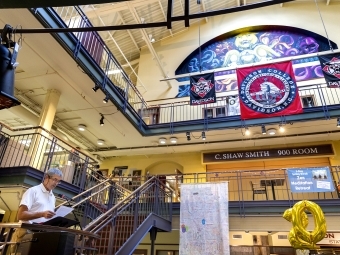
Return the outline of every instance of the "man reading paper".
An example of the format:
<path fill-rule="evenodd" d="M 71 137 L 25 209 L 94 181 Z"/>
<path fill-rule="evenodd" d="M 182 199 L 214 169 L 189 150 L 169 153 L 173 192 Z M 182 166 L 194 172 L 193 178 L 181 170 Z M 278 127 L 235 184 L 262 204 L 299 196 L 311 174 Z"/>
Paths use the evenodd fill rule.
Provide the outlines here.
<path fill-rule="evenodd" d="M 55 215 L 55 211 L 54 213 L 56 199 L 52 191 L 60 182 L 63 175 L 60 169 L 52 168 L 47 171 L 41 184 L 34 186 L 30 188 L 25 192 L 19 205 L 17 217 L 20 222 L 27 223 L 39 223 L 44 222 L 51 218 Z M 18 228 L 13 234 L 11 242 L 20 242 L 24 235 L 30 232 L 26 229 Z M 15 245 L 12 245 L 12 253 L 15 249 Z"/>

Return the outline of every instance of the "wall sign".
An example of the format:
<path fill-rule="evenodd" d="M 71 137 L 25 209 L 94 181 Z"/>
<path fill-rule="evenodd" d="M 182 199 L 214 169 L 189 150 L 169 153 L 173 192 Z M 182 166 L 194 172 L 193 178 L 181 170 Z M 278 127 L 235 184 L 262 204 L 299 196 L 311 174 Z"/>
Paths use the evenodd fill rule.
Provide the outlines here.
<path fill-rule="evenodd" d="M 299 168 L 287 169 L 287 171 L 290 187 L 291 192 L 295 193 L 308 192 L 329 192 L 334 191 L 334 187 L 329 168 L 327 167 L 319 167 L 317 168 Z"/>
<path fill-rule="evenodd" d="M 334 155 L 333 147 L 330 143 L 325 145 L 319 145 L 299 147 L 287 148 L 267 149 L 257 150 L 237 151 L 219 152 L 207 153 L 203 153 L 203 163 L 224 162 L 246 160 L 263 159 L 284 158 L 314 156 L 319 156 Z"/>
<path fill-rule="evenodd" d="M 339 245 L 340 243 L 340 233 L 333 233 L 327 232 L 325 238 L 316 244 L 322 244 L 335 245 Z"/>

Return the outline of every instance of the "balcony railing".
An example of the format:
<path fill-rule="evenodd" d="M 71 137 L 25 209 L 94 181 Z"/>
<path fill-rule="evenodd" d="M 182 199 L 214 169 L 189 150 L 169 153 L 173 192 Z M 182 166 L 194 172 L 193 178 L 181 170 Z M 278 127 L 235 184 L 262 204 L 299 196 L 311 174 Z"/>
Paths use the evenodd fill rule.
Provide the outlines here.
<path fill-rule="evenodd" d="M 150 105 L 148 109 L 143 110 L 141 113 L 143 119 L 148 125 L 158 124 L 206 119 L 206 120 L 224 117 L 240 116 L 240 109 L 238 95 L 238 90 L 228 91 L 228 95 L 217 97 L 217 102 L 204 105 L 198 105 L 194 107 L 190 106 L 189 101 L 185 100 L 174 103 L 170 103 L 155 105 Z M 299 86 L 298 89 L 303 108 L 316 109 L 321 107 L 327 118 L 327 107 L 333 105 L 340 105 L 340 91 L 336 89 L 327 87 L 326 84 L 314 84 L 312 85 Z"/>
<path fill-rule="evenodd" d="M 105 43 L 97 32 L 76 32 L 74 35 L 82 46 L 91 56 L 95 62 L 101 69 L 105 77 L 102 84 L 96 84 L 97 87 L 102 89 L 105 94 L 107 84 L 107 80 L 110 80 L 115 86 L 116 91 L 133 107 L 136 112 L 143 108 L 147 108 L 147 105 L 142 96 L 118 62 L 108 48 Z M 91 27 L 93 26 L 79 6 L 68 6 L 66 7 L 57 7 L 53 9 L 59 17 L 63 20 L 65 27 L 72 28 L 78 28 Z"/>
<path fill-rule="evenodd" d="M 34 127 L 32 128 L 28 128 L 14 131 L 7 128 L 5 134 L 4 129 L 0 133 L 0 172 L 2 167 L 3 168 L 28 166 L 44 172 L 53 167 L 58 168 L 63 172 L 63 181 L 71 184 L 77 187 L 82 191 L 88 186 L 90 181 L 93 183 L 97 183 L 95 177 L 101 178 L 98 174 L 98 163 L 93 159 L 87 155 L 83 154 L 80 150 L 75 148 L 39 127 Z M 0 123 L 0 127 L 4 124 Z"/>
<path fill-rule="evenodd" d="M 252 201 L 279 200 L 290 201 L 291 205 L 297 201 L 305 199 L 307 200 L 330 199 L 340 199 L 339 192 L 337 188 L 340 178 L 340 167 L 336 166 L 332 166 L 331 169 L 332 180 L 334 189 L 327 192 L 292 193 L 287 174 L 286 169 L 274 169 L 259 171 L 228 171 L 197 173 L 191 173 L 171 175 L 161 175 L 157 177 L 174 190 L 173 194 L 174 202 L 180 202 L 180 193 L 182 184 L 191 183 L 218 182 L 229 182 L 228 189 L 229 201 L 237 201 L 241 202 Z M 149 177 L 145 176 L 133 176 L 131 177 L 119 177 L 119 183 L 128 189 L 135 189 L 137 185 L 144 183 Z"/>

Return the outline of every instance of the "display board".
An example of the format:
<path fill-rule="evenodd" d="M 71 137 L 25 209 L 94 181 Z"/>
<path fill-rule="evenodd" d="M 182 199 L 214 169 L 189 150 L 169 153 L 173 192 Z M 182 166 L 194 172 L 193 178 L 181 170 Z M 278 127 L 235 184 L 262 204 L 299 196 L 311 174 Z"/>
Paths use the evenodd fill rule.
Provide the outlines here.
<path fill-rule="evenodd" d="M 208 255 L 230 255 L 229 240 L 229 228 L 228 205 L 228 182 L 222 182 L 219 183 L 181 184 L 181 198 L 180 221 L 180 248 L 179 255 L 186 255 L 203 254 Z"/>

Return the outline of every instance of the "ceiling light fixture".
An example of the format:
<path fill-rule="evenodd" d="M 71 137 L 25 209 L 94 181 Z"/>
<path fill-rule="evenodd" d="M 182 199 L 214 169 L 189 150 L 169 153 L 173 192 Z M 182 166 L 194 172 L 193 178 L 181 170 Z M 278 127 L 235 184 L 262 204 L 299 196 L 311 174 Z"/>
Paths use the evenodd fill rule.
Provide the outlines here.
<path fill-rule="evenodd" d="M 163 145 L 166 144 L 166 138 L 159 138 L 159 144 Z"/>
<path fill-rule="evenodd" d="M 281 133 L 285 132 L 285 129 L 284 125 L 280 124 L 279 126 L 279 130 Z"/>
<path fill-rule="evenodd" d="M 337 118 L 337 127 L 340 128 L 340 118 Z"/>
<path fill-rule="evenodd" d="M 202 131 L 202 140 L 206 140 L 206 136 L 205 131 Z"/>
<path fill-rule="evenodd" d="M 275 135 L 276 133 L 276 129 L 272 128 L 270 129 L 267 130 L 267 131 L 269 135 Z"/>
<path fill-rule="evenodd" d="M 191 140 L 190 133 L 191 132 L 186 132 L 187 141 L 190 141 Z"/>
<path fill-rule="evenodd" d="M 172 144 L 176 144 L 177 142 L 177 138 L 176 137 L 172 137 L 171 136 L 170 141 Z"/>
<path fill-rule="evenodd" d="M 99 85 L 96 85 L 91 89 L 95 92 L 100 88 Z"/>
<path fill-rule="evenodd" d="M 152 44 L 153 42 L 154 44 L 155 40 L 152 35 L 152 34 L 147 35 L 149 36 L 149 39 Z"/>
<path fill-rule="evenodd" d="M 98 145 L 102 145 L 106 142 L 104 140 L 100 139 L 98 139 L 97 142 Z"/>
<path fill-rule="evenodd" d="M 264 125 L 261 126 L 261 131 L 264 136 L 266 133 L 266 129 Z"/>
<path fill-rule="evenodd" d="M 83 131 L 85 131 L 86 127 L 85 125 L 81 124 L 78 125 L 78 130 Z"/>
<path fill-rule="evenodd" d="M 105 119 L 103 115 L 101 113 L 100 126 L 104 126 L 104 119 Z"/>
<path fill-rule="evenodd" d="M 251 134 L 250 129 L 249 131 L 248 127 L 245 127 L 245 135 L 248 136 Z"/>
<path fill-rule="evenodd" d="M 108 103 L 109 99 L 109 96 L 107 94 L 103 100 L 103 103 Z"/>

